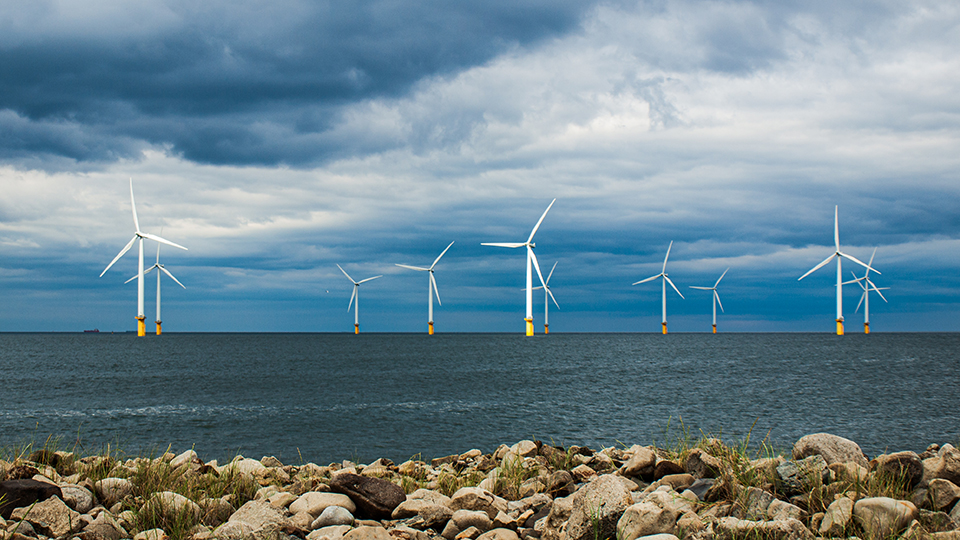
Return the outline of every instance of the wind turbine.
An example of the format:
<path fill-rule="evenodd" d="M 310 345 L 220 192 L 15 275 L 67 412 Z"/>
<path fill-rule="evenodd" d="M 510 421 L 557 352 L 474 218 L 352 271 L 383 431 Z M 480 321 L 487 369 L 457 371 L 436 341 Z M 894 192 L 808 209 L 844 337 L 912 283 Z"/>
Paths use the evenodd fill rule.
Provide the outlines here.
<path fill-rule="evenodd" d="M 729 269 L 728 267 L 721 275 L 713 287 L 690 286 L 690 288 L 713 291 L 713 315 L 712 330 L 715 335 L 717 332 L 717 323 L 716 314 L 717 307 L 718 303 L 722 312 L 723 308 L 717 290 L 718 285 Z"/>
<path fill-rule="evenodd" d="M 156 335 L 161 335 L 161 272 L 166 274 L 185 290 L 185 286 L 174 277 L 169 271 L 165 269 L 164 265 L 159 262 L 160 245 L 158 243 L 157 250 L 157 254 L 156 263 L 144 272 L 144 275 L 150 273 L 153 269 L 158 269 L 157 280 L 157 288 L 156 309 L 157 313 L 156 318 Z M 133 276 L 124 283 L 128 283 L 134 279 L 135 279 L 139 276 Z"/>
<path fill-rule="evenodd" d="M 873 289 L 886 303 L 887 301 L 880 291 L 889 289 L 889 287 L 878 288 L 868 277 L 870 269 L 868 268 L 863 277 L 857 278 L 856 274 L 852 272 L 855 279 L 850 281 L 844 282 L 843 284 L 857 283 L 864 290 L 855 312 L 859 309 L 860 305 L 863 304 L 865 309 L 864 322 L 864 334 L 870 334 L 869 321 L 869 291 Z M 872 265 L 873 260 L 877 250 L 876 247 L 868 263 L 868 267 Z"/>
<path fill-rule="evenodd" d="M 552 299 L 559 310 L 559 306 L 552 293 L 549 287 L 549 282 L 558 263 L 558 260 L 553 266 L 542 286 L 535 286 L 533 290 L 545 289 L 545 319 L 544 323 L 545 329 L 545 334 L 549 334 L 549 321 L 548 316 L 549 300 Z"/>
<path fill-rule="evenodd" d="M 433 307 L 433 298 L 435 294 L 438 304 L 442 305 L 439 295 L 434 275 L 434 268 L 438 262 L 454 243 L 452 241 L 442 253 L 437 257 L 429 268 L 418 267 L 414 266 L 400 264 L 396 264 L 396 266 L 419 271 L 424 271 L 428 272 L 428 334 L 433 336 L 434 332 Z"/>
<path fill-rule="evenodd" d="M 515 248 L 526 247 L 527 251 L 526 264 L 526 311 L 525 315 L 526 329 L 526 336 L 534 336 L 532 308 L 532 268 L 535 268 L 538 276 L 542 284 L 545 284 L 537 259 L 534 253 L 535 243 L 532 242 L 534 236 L 546 215 L 557 199 L 553 199 L 531 232 L 526 242 L 520 243 L 481 243 L 481 245 L 511 248 Z"/>
<path fill-rule="evenodd" d="M 663 278 L 662 287 L 662 333 L 667 335 L 666 302 L 666 284 L 669 283 L 681 298 L 685 298 L 683 296 L 674 284 L 669 278 L 666 272 L 666 266 L 673 241 L 671 241 L 665 257 L 661 273 L 631 284 L 635 285 L 651 281 L 658 278 Z"/>
<path fill-rule="evenodd" d="M 158 236 L 143 232 L 140 230 L 135 203 L 132 182 L 132 177 L 130 180 L 130 191 L 132 212 L 135 229 L 134 236 L 128 243 L 110 263 L 100 275 L 101 278 L 126 252 L 130 250 L 134 243 L 139 239 L 139 261 L 137 278 L 138 280 L 138 314 L 136 318 L 138 321 L 138 336 L 145 336 L 144 297 L 144 286 L 143 277 L 144 273 L 143 240 L 148 239 L 172 246 L 180 249 L 187 250 L 187 248 L 169 241 Z"/>
<path fill-rule="evenodd" d="M 838 206 L 835 206 L 835 252 L 830 256 L 797 279 L 800 280 L 829 263 L 832 259 L 837 258 L 836 303 L 836 313 L 837 335 L 844 335 L 842 308 L 842 273 L 841 264 L 842 258 L 846 258 L 861 265 L 868 269 L 880 274 L 880 272 L 852 256 L 844 253 L 840 251 L 840 247 L 838 221 Z"/>
<path fill-rule="evenodd" d="M 358 282 L 348 275 L 338 263 L 337 266 L 341 271 L 354 285 L 354 287 L 348 307 L 348 313 L 352 305 L 355 310 L 355 334 L 359 334 L 359 321 L 358 317 L 359 307 L 359 286 L 363 283 L 382 277 L 382 275 L 380 275 L 364 279 Z"/>

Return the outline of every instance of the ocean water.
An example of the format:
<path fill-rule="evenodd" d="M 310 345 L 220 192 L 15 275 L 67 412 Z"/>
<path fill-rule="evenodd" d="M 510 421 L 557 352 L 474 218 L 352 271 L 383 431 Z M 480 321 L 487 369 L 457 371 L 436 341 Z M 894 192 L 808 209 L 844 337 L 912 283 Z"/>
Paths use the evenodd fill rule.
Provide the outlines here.
<path fill-rule="evenodd" d="M 685 434 L 721 436 L 726 442 L 763 440 L 783 451 L 807 433 L 828 432 L 855 440 L 870 457 L 885 451 L 922 450 L 930 443 L 959 443 L 960 429 L 960 334 L 832 334 L 554 334 L 532 338 L 511 334 L 173 334 L 140 338 L 130 334 L 0 334 L 0 447 L 57 437 L 61 446 L 88 453 L 102 450 L 107 443 L 133 455 L 194 448 L 204 460 L 273 455 L 285 463 L 328 463 L 345 459 L 367 462 L 382 456 L 399 462 L 418 454 L 427 459 L 478 448 L 487 452 L 522 439 L 600 447 L 623 444 L 669 444 Z"/>

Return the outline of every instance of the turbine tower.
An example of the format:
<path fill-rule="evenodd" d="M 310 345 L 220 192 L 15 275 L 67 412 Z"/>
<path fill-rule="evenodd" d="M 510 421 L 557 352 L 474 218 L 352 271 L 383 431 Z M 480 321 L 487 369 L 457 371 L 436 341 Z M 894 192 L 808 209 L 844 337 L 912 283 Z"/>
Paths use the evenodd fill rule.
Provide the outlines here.
<path fill-rule="evenodd" d="M 717 307 L 718 303 L 722 312 L 723 308 L 717 290 L 718 285 L 729 269 L 728 267 L 721 275 L 713 287 L 690 286 L 690 288 L 702 290 L 708 290 L 713 291 L 713 308 L 712 331 L 715 335 L 717 332 Z"/>
<path fill-rule="evenodd" d="M 559 310 L 559 306 L 552 293 L 549 287 L 549 282 L 558 263 L 558 260 L 553 266 L 542 286 L 536 286 L 533 290 L 545 289 L 545 308 L 544 312 L 545 316 L 544 322 L 545 330 L 544 334 L 549 334 L 549 318 L 548 320 L 549 302 L 551 298 Z"/>
<path fill-rule="evenodd" d="M 639 281 L 632 284 L 635 285 L 651 281 L 658 278 L 662 278 L 662 333 L 667 335 L 666 300 L 666 284 L 669 283 L 681 298 L 685 298 L 683 296 L 674 284 L 669 278 L 666 272 L 666 266 L 673 241 L 671 241 L 665 257 L 661 273 Z"/>
<path fill-rule="evenodd" d="M 156 263 L 144 272 L 144 275 L 150 273 L 153 269 L 158 269 L 157 278 L 156 318 L 156 335 L 162 335 L 161 322 L 161 273 L 165 273 L 179 285 L 185 289 L 185 286 L 166 269 L 163 264 L 159 263 L 160 244 L 157 245 L 157 254 Z M 139 276 L 133 276 L 124 283 L 128 283 L 134 279 L 135 279 Z"/>
<path fill-rule="evenodd" d="M 889 287 L 884 287 L 878 288 L 868 277 L 870 269 L 866 269 L 864 277 L 857 278 L 856 274 L 852 272 L 855 279 L 850 281 L 844 282 L 843 284 L 857 283 L 864 290 L 855 312 L 859 309 L 860 305 L 863 304 L 865 309 L 864 322 L 864 334 L 870 334 L 869 319 L 869 291 L 873 289 L 886 303 L 887 301 L 880 291 L 889 289 Z M 871 267 L 877 249 L 875 249 L 867 265 Z"/>
<path fill-rule="evenodd" d="M 483 243 L 480 245 L 513 248 L 526 247 L 527 254 L 526 261 L 526 311 L 525 315 L 526 331 L 527 336 L 534 336 L 532 308 L 533 301 L 532 296 L 533 285 L 532 284 L 532 268 L 535 268 L 538 276 L 542 284 L 545 284 L 537 259 L 534 252 L 535 244 L 533 241 L 534 236 L 546 215 L 557 199 L 553 199 L 531 232 L 526 242 L 520 243 Z"/>
<path fill-rule="evenodd" d="M 838 206 L 835 206 L 835 228 L 834 232 L 835 244 L 835 252 L 827 258 L 799 278 L 798 281 L 804 278 L 827 264 L 836 257 L 837 263 L 836 294 L 836 326 L 837 335 L 844 335 L 842 308 L 842 271 L 841 264 L 842 258 L 846 258 L 878 274 L 882 273 L 852 256 L 844 253 L 840 251 L 840 247 L 838 221 Z"/>
<path fill-rule="evenodd" d="M 426 268 L 400 264 L 396 264 L 396 266 L 419 271 L 424 271 L 428 272 L 428 334 L 433 336 L 434 332 L 433 305 L 433 297 L 436 295 L 438 305 L 442 305 L 439 294 L 434 275 L 434 268 L 438 262 L 454 243 L 452 241 L 447 247 L 434 261 L 430 267 Z"/>
<path fill-rule="evenodd" d="M 353 306 L 355 310 L 355 334 L 359 334 L 359 286 L 363 283 L 382 277 L 382 275 L 380 275 L 364 279 L 358 282 L 348 275 L 338 263 L 337 266 L 341 271 L 354 285 L 353 291 L 350 300 L 347 311 L 349 311 Z"/>
<path fill-rule="evenodd" d="M 181 249 L 187 250 L 187 248 L 169 241 L 158 236 L 143 232 L 140 229 L 135 203 L 132 182 L 132 177 L 130 180 L 130 191 L 132 212 L 135 229 L 134 236 L 112 261 L 111 261 L 100 275 L 101 278 L 139 239 L 139 258 L 137 279 L 138 281 L 138 314 L 136 318 L 138 322 L 138 336 L 143 337 L 145 333 L 144 296 L 144 284 L 143 280 L 144 272 L 143 243 L 143 239 L 149 239 Z"/>

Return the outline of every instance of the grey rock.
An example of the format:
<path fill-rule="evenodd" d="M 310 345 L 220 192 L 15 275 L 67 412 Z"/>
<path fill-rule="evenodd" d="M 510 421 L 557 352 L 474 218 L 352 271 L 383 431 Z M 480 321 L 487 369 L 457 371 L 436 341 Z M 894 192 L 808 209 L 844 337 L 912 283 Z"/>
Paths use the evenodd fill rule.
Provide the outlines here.
<path fill-rule="evenodd" d="M 901 501 L 885 497 L 872 497 L 858 500 L 854 505 L 853 515 L 865 532 L 866 536 L 871 540 L 876 539 L 888 538 L 902 531 L 914 520 L 920 515 L 917 509 L 910 501 Z"/>
<path fill-rule="evenodd" d="M 567 540 L 594 540 L 599 534 L 599 538 L 615 537 L 618 522 L 626 509 L 634 503 L 629 493 L 620 480 L 613 475 L 604 475 L 596 478 L 586 485 L 580 488 L 573 496 L 573 502 L 570 517 L 567 523 L 566 534 Z"/>
<path fill-rule="evenodd" d="M 317 529 L 329 526 L 342 525 L 352 526 L 355 520 L 354 516 L 345 508 L 338 506 L 328 506 L 311 525 L 311 529 Z"/>
<path fill-rule="evenodd" d="M 93 494 L 90 490 L 78 485 L 68 484 L 66 485 L 61 485 L 62 499 L 66 504 L 79 513 L 85 514 L 93 508 L 96 502 Z"/>
<path fill-rule="evenodd" d="M 101 503 L 106 507 L 111 507 L 125 498 L 132 495 L 134 487 L 130 481 L 124 478 L 117 478 L 112 477 L 102 479 L 94 484 L 96 494 Z"/>
<path fill-rule="evenodd" d="M 872 471 L 890 478 L 898 479 L 902 478 L 907 484 L 908 489 L 911 489 L 922 481 L 924 473 L 924 468 L 923 463 L 915 452 L 909 451 L 904 451 L 891 454 L 883 454 L 871 460 L 870 465 Z"/>
<path fill-rule="evenodd" d="M 340 526 L 331 526 L 317 529 L 309 533 L 306 537 L 307 540 L 319 540 L 323 539 L 332 540 L 341 540 L 345 534 L 352 529 L 348 526 L 342 525 Z"/>
<path fill-rule="evenodd" d="M 30 508 L 17 508 L 11 514 L 11 519 L 15 521 L 24 520 L 28 521 L 40 532 L 52 537 L 58 537 L 77 532 L 82 524 L 79 513 L 71 509 L 58 497 L 53 497 L 36 503 Z"/>
<path fill-rule="evenodd" d="M 868 461 L 857 443 L 848 439 L 827 433 L 818 433 L 804 436 L 795 443 L 792 452 L 794 460 L 801 460 L 813 455 L 821 455 L 829 466 L 834 463 L 853 462 L 863 467 L 868 467 Z"/>
<path fill-rule="evenodd" d="M 821 536 L 837 537 L 845 535 L 853 515 L 854 502 L 845 496 L 832 502 L 827 509 L 821 522 L 819 529 Z"/>
<path fill-rule="evenodd" d="M 295 501 L 288 506 L 291 513 L 309 512 L 316 519 L 328 506 L 340 506 L 346 509 L 352 513 L 356 512 L 356 506 L 349 496 L 339 493 L 333 493 L 313 491 L 303 494 Z"/>
<path fill-rule="evenodd" d="M 12 511 L 16 508 L 29 506 L 35 502 L 45 500 L 55 496 L 62 497 L 62 492 L 60 488 L 52 483 L 28 479 L 15 479 L 0 482 L 0 515 L 5 519 L 10 519 Z"/>
<path fill-rule="evenodd" d="M 696 480 L 687 488 L 695 494 L 700 501 L 705 501 L 708 491 L 715 485 L 716 481 L 715 479 L 706 479 L 702 478 Z"/>
<path fill-rule="evenodd" d="M 795 461 L 785 461 L 776 468 L 777 473 L 781 480 L 783 491 L 789 495 L 800 493 L 822 484 L 829 483 L 829 470 L 825 458 L 817 453 L 806 458 Z"/>
<path fill-rule="evenodd" d="M 385 479 L 367 477 L 349 473 L 342 473 L 334 476 L 329 484 L 333 491 L 345 494 L 353 500 L 359 514 L 377 519 L 389 519 L 394 509 L 407 498 L 402 488 Z"/>

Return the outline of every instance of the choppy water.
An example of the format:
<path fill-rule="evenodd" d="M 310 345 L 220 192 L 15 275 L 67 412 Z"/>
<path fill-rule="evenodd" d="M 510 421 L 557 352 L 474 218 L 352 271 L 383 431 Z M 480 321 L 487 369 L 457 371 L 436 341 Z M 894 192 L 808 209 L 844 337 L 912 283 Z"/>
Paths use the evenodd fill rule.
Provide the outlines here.
<path fill-rule="evenodd" d="M 960 334 L 886 334 L 834 336 L 823 334 L 556 334 L 529 339 L 519 335 L 471 334 L 175 334 L 138 338 L 129 334 L 0 334 L 0 447 L 60 435 L 62 446 L 93 452 L 110 442 L 133 454 L 193 448 L 205 459 L 273 455 L 288 463 L 387 458 L 400 461 L 420 452 L 425 459 L 476 448 L 486 451 L 527 438 L 597 447 L 622 443 L 658 444 L 680 436 L 679 420 L 694 437 L 701 431 L 732 441 L 751 435 L 753 442 L 768 436 L 777 449 L 787 448 L 803 434 L 825 431 L 853 439 L 871 456 L 887 450 L 922 450 L 931 442 L 957 444 L 960 433 Z"/>

